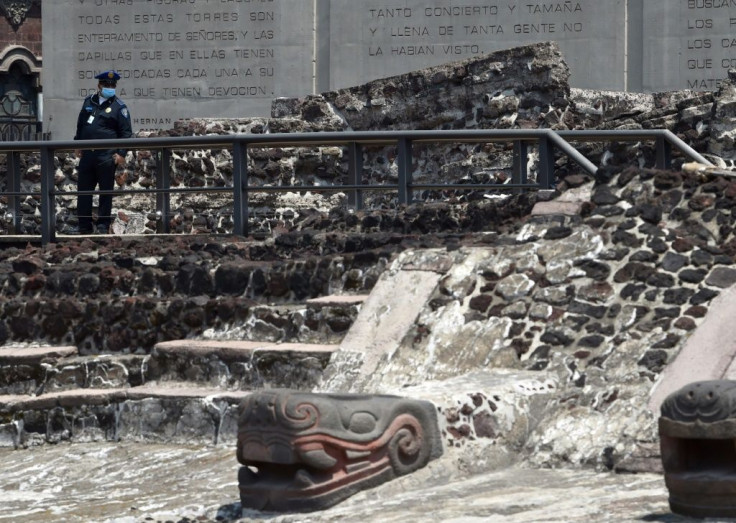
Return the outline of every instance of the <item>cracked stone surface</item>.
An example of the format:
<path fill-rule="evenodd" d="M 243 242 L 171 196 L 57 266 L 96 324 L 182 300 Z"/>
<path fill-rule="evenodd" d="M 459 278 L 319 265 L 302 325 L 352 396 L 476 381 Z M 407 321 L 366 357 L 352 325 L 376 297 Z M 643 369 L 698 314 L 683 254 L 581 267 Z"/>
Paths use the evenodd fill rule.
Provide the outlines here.
<path fill-rule="evenodd" d="M 29 451 L 0 450 L 3 472 L 0 476 L 0 521 L 48 522 L 53 521 L 77 522 L 210 521 L 268 521 L 276 523 L 318 522 L 413 521 L 426 520 L 429 511 L 433 521 L 492 522 L 611 522 L 634 521 L 678 522 L 695 521 L 669 513 L 663 476 L 655 474 L 618 475 L 583 470 L 537 470 L 514 467 L 482 475 L 471 475 L 441 458 L 415 474 L 353 496 L 338 506 L 316 514 L 276 515 L 252 512 L 241 513 L 238 502 L 237 463 L 231 446 L 202 446 L 198 447 L 103 443 L 49 445 Z"/>

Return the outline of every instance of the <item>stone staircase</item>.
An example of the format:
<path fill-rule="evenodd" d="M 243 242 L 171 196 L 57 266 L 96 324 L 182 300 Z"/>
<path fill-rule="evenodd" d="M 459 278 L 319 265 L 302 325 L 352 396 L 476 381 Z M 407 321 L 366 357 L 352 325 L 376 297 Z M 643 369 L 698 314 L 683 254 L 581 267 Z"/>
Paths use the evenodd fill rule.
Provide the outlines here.
<path fill-rule="evenodd" d="M 44 394 L 82 388 L 87 389 L 104 389 L 141 386 L 144 381 L 144 368 L 149 357 L 141 355 L 108 355 L 80 356 L 76 347 L 8 347 L 0 349 L 0 393 L 39 396 Z"/>
<path fill-rule="evenodd" d="M 393 253 L 391 247 L 357 253 L 335 253 L 296 259 L 280 251 L 282 241 L 241 243 L 177 237 L 161 240 L 117 238 L 68 241 L 46 249 L 7 249 L 0 263 L 0 280 L 7 282 L 0 293 L 0 447 L 26 447 L 50 442 L 120 440 L 210 444 L 236 441 L 237 405 L 251 390 L 280 387 L 311 391 L 361 309 L 361 305 Z"/>
<path fill-rule="evenodd" d="M 26 447 L 45 443 L 120 440 L 193 444 L 234 443 L 237 433 L 237 406 L 251 391 L 266 388 L 287 388 L 313 390 L 340 341 L 339 334 L 349 328 L 365 295 L 319 297 L 302 304 L 255 307 L 250 316 L 250 337 L 258 332 L 278 341 L 255 341 L 242 339 L 211 339 L 217 332 L 208 332 L 209 338 L 172 340 L 156 343 L 149 354 L 80 354 L 75 346 L 0 346 L 0 447 Z M 307 338 L 315 342 L 288 341 Z M 224 333 L 232 337 L 240 331 Z"/>
<path fill-rule="evenodd" d="M 446 376 L 409 383 L 397 378 L 408 374 L 401 357 L 404 340 L 416 339 L 416 326 L 445 288 L 466 281 L 476 263 L 455 263 L 467 254 L 439 249 L 401 253 L 369 288 L 370 294 L 322 296 L 299 303 L 283 301 L 273 304 L 251 302 L 238 317 L 237 327 L 220 328 L 214 325 L 188 337 L 157 342 L 145 351 L 97 353 L 86 348 L 60 344 L 42 347 L 0 346 L 0 448 L 23 448 L 63 442 L 77 443 L 106 442 L 161 444 L 168 449 L 176 446 L 236 448 L 240 404 L 255 391 L 278 388 L 341 394 L 398 396 L 432 403 L 443 448 L 441 469 L 473 474 L 509 466 L 521 460 L 524 446 L 561 387 L 556 377 L 545 372 L 496 368 L 476 368 L 450 379 Z M 131 466 L 130 475 L 144 474 Z"/>
<path fill-rule="evenodd" d="M 249 308 L 237 326 L 228 325 L 226 329 L 212 328 L 204 331 L 202 337 L 206 339 L 223 340 L 242 340 L 284 342 L 289 341 L 297 341 L 303 343 L 322 343 L 335 344 L 341 341 L 352 324 L 367 296 L 366 294 L 353 294 L 351 295 L 332 295 L 309 299 L 302 303 L 292 303 L 273 305 L 254 305 Z"/>
<path fill-rule="evenodd" d="M 558 393 L 557 379 L 544 373 L 506 369 L 484 369 L 476 374 L 466 374 L 476 367 L 471 365 L 458 379 L 408 384 L 391 380 L 412 371 L 401 366 L 384 375 L 386 365 L 402 364 L 400 345 L 407 336 L 412 336 L 418 318 L 444 285 L 466 280 L 467 263 L 455 264 L 458 253 L 441 249 L 400 254 L 370 288 L 344 289 L 344 294 L 273 303 L 251 302 L 238 313 L 237 322 L 221 323 L 187 337 L 157 342 L 149 349 L 126 354 L 113 351 L 99 354 L 86 347 L 60 346 L 26 348 L 0 347 L 4 356 L 0 369 L 0 447 L 25 447 L 53 442 L 125 441 L 204 445 L 218 444 L 235 445 L 239 403 L 253 391 L 272 388 L 289 388 L 303 391 L 357 393 L 381 393 L 432 401 L 437 406 L 438 420 L 447 448 L 455 449 L 453 460 L 483 454 L 483 462 L 492 468 L 513 462 L 551 397 Z M 233 309 L 232 300 L 217 306 Z M 183 324 L 188 321 L 186 314 L 179 314 Z"/>

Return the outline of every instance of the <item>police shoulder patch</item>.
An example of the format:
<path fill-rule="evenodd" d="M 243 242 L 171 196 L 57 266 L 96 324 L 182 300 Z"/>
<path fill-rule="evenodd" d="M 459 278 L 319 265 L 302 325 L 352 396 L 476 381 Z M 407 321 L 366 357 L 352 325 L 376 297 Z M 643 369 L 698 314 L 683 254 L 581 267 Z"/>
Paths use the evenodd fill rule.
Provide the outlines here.
<path fill-rule="evenodd" d="M 128 118 L 129 114 L 127 109 L 128 108 L 124 106 L 121 110 L 121 115 L 122 113 L 123 117 Z"/>

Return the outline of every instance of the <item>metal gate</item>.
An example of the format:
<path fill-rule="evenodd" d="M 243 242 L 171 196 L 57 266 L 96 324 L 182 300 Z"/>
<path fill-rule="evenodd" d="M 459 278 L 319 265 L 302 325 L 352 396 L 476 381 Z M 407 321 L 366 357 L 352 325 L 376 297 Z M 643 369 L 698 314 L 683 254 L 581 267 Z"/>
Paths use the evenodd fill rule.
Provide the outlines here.
<path fill-rule="evenodd" d="M 39 140 L 43 139 L 42 130 L 42 123 L 38 119 L 38 111 L 37 94 L 31 75 L 23 74 L 19 66 L 14 64 L 7 74 L 0 74 L 0 141 L 20 141 Z"/>

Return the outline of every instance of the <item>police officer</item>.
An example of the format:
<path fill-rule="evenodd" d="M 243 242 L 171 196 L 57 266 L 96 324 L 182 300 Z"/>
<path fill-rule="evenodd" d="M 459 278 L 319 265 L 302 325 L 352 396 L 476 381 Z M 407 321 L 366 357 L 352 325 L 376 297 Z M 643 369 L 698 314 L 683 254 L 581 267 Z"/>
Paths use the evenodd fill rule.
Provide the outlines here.
<path fill-rule="evenodd" d="M 120 76 L 115 70 L 104 72 L 96 76 L 98 80 L 98 92 L 85 98 L 77 122 L 75 140 L 130 138 L 132 134 L 131 118 L 126 104 L 116 96 L 116 86 Z M 125 163 L 126 149 L 76 150 L 76 156 L 80 159 L 78 167 L 78 191 L 92 191 L 99 185 L 100 190 L 113 190 L 116 167 Z M 93 232 L 92 213 L 92 195 L 79 195 L 77 209 L 79 225 L 78 230 L 79 234 L 89 234 Z M 109 232 L 111 221 L 112 195 L 99 195 L 98 219 L 96 226 L 98 233 L 105 234 Z"/>

